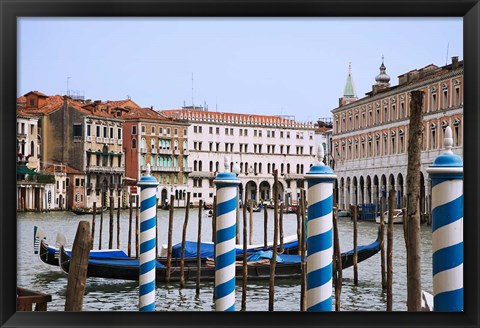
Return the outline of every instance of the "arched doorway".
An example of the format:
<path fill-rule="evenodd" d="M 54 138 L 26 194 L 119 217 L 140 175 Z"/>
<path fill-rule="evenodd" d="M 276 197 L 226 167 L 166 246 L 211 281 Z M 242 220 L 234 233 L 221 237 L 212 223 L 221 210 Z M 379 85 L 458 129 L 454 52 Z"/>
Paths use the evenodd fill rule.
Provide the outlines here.
<path fill-rule="evenodd" d="M 399 208 L 406 207 L 406 203 L 404 199 L 404 192 L 403 177 L 401 173 L 399 173 L 397 177 L 397 208 Z"/>
<path fill-rule="evenodd" d="M 271 190 L 270 185 L 268 181 L 262 181 L 259 188 L 260 190 L 260 199 L 263 201 L 269 201 L 271 198 Z"/>
<path fill-rule="evenodd" d="M 365 193 L 364 186 L 364 179 L 362 175 L 359 180 L 359 193 L 358 191 L 359 197 L 359 202 L 360 204 L 364 204 L 365 203 L 365 199 L 364 197 Z"/>
<path fill-rule="evenodd" d="M 352 182 L 352 186 L 353 188 L 352 193 L 353 191 L 352 198 L 352 203 L 353 205 L 357 205 L 358 203 L 358 196 L 359 192 L 358 191 L 358 187 L 357 178 L 355 177 L 353 177 Z"/>
<path fill-rule="evenodd" d="M 370 176 L 367 176 L 366 181 L 366 203 L 371 204 L 372 202 L 372 191 L 371 180 Z"/>
<path fill-rule="evenodd" d="M 257 200 L 257 185 L 254 181 L 250 180 L 251 181 L 248 181 L 245 187 L 246 192 L 249 200 L 251 200 L 254 202 L 258 201 Z"/>
<path fill-rule="evenodd" d="M 164 187 L 161 192 L 161 205 L 162 207 L 165 206 L 168 200 L 168 192 Z"/>

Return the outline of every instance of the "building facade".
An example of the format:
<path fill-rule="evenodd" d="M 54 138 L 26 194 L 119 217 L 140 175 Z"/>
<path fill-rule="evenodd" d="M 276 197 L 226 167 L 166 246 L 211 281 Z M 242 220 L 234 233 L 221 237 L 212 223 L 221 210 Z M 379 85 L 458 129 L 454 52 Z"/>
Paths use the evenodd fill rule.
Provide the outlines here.
<path fill-rule="evenodd" d="M 420 202 L 421 215 L 425 218 L 430 214 L 430 184 L 426 174 L 426 168 L 432 164 L 435 158 L 444 151 L 443 144 L 444 132 L 447 125 L 452 128 L 454 144 L 452 149 L 454 153 L 463 157 L 463 61 L 458 61 L 458 57 L 453 57 L 451 64 L 440 67 L 432 64 L 420 69 L 415 69 L 398 77 L 398 85 L 390 87 L 389 78 L 383 60 L 375 84 L 365 97 L 358 99 L 355 94 L 350 70 L 347 80 L 344 96 L 339 99 L 339 107 L 332 110 L 333 124 L 332 147 L 336 173 L 338 177 L 336 185 L 336 195 L 340 208 L 346 209 L 352 204 L 375 204 L 392 189 L 396 190 L 397 196 L 396 207 L 404 206 L 406 199 L 406 187 L 408 139 L 411 91 L 418 90 L 423 91 L 423 121 L 420 186 L 421 193 Z"/>
<path fill-rule="evenodd" d="M 191 193 L 191 203 L 196 204 L 201 200 L 212 205 L 215 188 L 213 181 L 217 174 L 224 171 L 224 161 L 227 155 L 231 159 L 230 170 L 237 163 L 240 169 L 238 176 L 241 182 L 239 186 L 239 193 L 242 200 L 245 191 L 249 199 L 255 202 L 273 201 L 273 170 L 278 169 L 279 191 L 279 199 L 289 204 L 295 203 L 299 196 L 299 189 L 304 187 L 304 175 L 315 162 L 315 131 L 314 124 L 308 123 L 300 123 L 293 120 L 276 116 L 251 115 L 247 114 L 212 112 L 200 109 L 180 109 L 160 111 L 166 116 L 188 122 L 188 153 L 187 166 L 192 168 L 188 181 L 188 189 Z"/>
<path fill-rule="evenodd" d="M 186 195 L 188 184 L 188 175 L 191 170 L 188 166 L 188 146 L 187 139 L 188 123 L 167 117 L 155 111 L 151 108 L 136 108 L 124 115 L 123 133 L 126 141 L 124 145 L 126 172 L 126 178 L 129 194 L 139 194 L 139 190 L 136 186 L 141 177 L 146 172 L 147 164 L 150 164 L 151 175 L 155 177 L 159 183 L 157 190 L 158 205 L 165 206 L 170 200 L 170 195 L 174 195 L 174 206 L 186 206 Z"/>
<path fill-rule="evenodd" d="M 23 113 L 37 118 L 40 144 L 39 157 L 39 169 L 42 173 L 47 167 L 54 165 L 62 165 L 72 168 L 78 177 L 80 171 L 85 178 L 77 178 L 84 183 L 83 202 L 66 201 L 67 210 L 70 205 L 74 208 L 79 204 L 91 208 L 95 202 L 99 208 L 103 198 L 104 205 L 108 206 L 109 196 L 121 197 L 125 170 L 123 147 L 123 121 L 122 116 L 132 108 L 139 106 L 130 100 L 106 102 L 74 99 L 66 96 L 49 96 L 37 91 L 32 91 L 19 98 L 17 109 Z M 43 199 L 48 195 L 42 195 Z"/>

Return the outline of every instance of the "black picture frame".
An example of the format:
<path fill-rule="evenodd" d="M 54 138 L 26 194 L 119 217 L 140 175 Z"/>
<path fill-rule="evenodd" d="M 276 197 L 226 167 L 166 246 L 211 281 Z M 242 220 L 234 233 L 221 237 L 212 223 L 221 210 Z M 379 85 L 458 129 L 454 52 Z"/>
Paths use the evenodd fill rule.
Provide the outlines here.
<path fill-rule="evenodd" d="M 162 0 L 85 1 L 73 0 L 45 1 L 24 1 L 0 0 L 1 22 L 1 66 L 2 70 L 0 94 L 1 105 L 0 112 L 1 153 L 0 168 L 0 208 L 2 212 L 0 219 L 1 256 L 0 285 L 1 300 L 0 327 L 82 327 L 229 326 L 241 327 L 260 326 L 303 326 L 308 327 L 351 326 L 382 327 L 386 326 L 417 327 L 477 327 L 479 323 L 479 287 L 478 283 L 479 243 L 478 206 L 480 202 L 478 188 L 478 165 L 480 134 L 479 103 L 480 87 L 479 60 L 480 5 L 478 0 L 394 0 L 390 1 L 382 0 L 246 0 Z M 333 17 L 464 17 L 464 61 L 465 65 L 464 114 L 464 198 L 465 202 L 464 217 L 464 276 L 465 309 L 463 313 L 354 312 L 307 313 L 295 312 L 242 312 L 226 313 L 204 312 L 159 312 L 151 313 L 129 312 L 70 313 L 64 312 L 15 312 L 16 280 L 16 243 L 15 157 L 16 95 L 17 17 L 36 17 L 43 17 L 160 16 L 252 17 L 256 16 L 307 17 L 326 16 Z"/>

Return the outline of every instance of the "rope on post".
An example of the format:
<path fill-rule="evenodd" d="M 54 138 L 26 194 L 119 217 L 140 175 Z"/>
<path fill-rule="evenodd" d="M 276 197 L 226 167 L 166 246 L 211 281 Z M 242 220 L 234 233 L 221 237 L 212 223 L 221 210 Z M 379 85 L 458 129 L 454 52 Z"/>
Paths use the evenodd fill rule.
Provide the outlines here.
<path fill-rule="evenodd" d="M 230 172 L 230 162 L 228 157 L 225 157 L 225 171 L 217 175 L 214 181 L 217 189 L 216 233 L 215 252 L 215 311 L 234 311 L 235 307 L 235 261 L 236 253 L 235 248 L 236 228 L 237 187 L 239 184 L 239 180 L 236 175 Z"/>
<path fill-rule="evenodd" d="M 444 145 L 446 152 L 436 158 L 432 166 L 427 169 L 432 181 L 432 253 L 434 311 L 463 311 L 463 192 L 463 161 L 460 156 L 454 154 L 451 150 L 453 143 L 451 127 L 447 126 L 445 132 Z"/>
<path fill-rule="evenodd" d="M 143 176 L 138 183 L 141 189 L 140 198 L 141 196 L 140 225 L 140 251 L 139 290 L 139 311 L 155 311 L 155 291 L 156 249 L 156 189 L 158 183 L 154 176 L 150 176 L 150 165 L 147 164 L 146 176 Z"/>
<path fill-rule="evenodd" d="M 320 145 L 318 155 L 319 164 L 312 166 L 305 176 L 308 183 L 307 258 L 307 311 L 332 311 L 332 271 L 333 249 L 333 227 L 332 218 L 333 196 L 333 183 L 335 182 L 336 176 L 330 167 L 323 164 L 324 150 Z"/>

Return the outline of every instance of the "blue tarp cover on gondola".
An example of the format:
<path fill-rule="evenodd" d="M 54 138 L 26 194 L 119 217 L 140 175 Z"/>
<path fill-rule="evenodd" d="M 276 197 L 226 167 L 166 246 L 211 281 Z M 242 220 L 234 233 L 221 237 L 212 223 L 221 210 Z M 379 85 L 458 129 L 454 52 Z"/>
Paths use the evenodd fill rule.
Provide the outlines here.
<path fill-rule="evenodd" d="M 360 252 L 366 250 L 373 250 L 379 248 L 380 242 L 378 241 L 376 241 L 368 245 L 357 246 L 357 252 Z M 341 254 L 343 254 L 350 255 L 354 253 L 354 249 L 352 249 L 349 251 Z"/>
<path fill-rule="evenodd" d="M 277 258 L 276 262 L 279 263 L 300 263 L 301 261 L 301 256 L 297 255 L 277 254 Z M 260 251 L 255 253 L 251 255 L 247 258 L 247 261 L 256 261 L 264 259 L 271 259 L 273 255 L 273 251 L 269 250 L 271 251 Z"/>
<path fill-rule="evenodd" d="M 93 259 L 89 259 L 89 264 L 106 265 L 125 267 L 139 267 L 139 259 L 99 259 L 97 260 Z M 161 262 L 156 261 L 156 268 L 165 268 L 165 266 L 160 263 Z"/>

